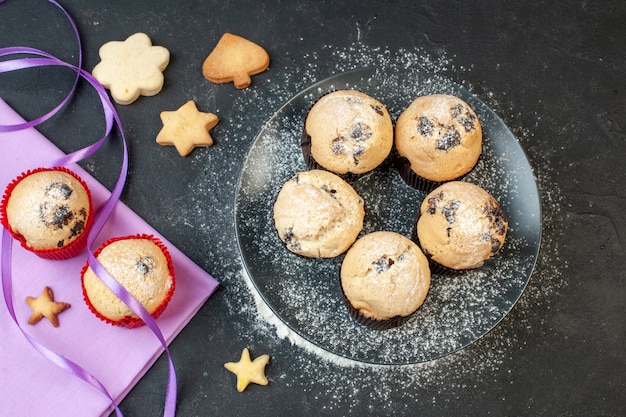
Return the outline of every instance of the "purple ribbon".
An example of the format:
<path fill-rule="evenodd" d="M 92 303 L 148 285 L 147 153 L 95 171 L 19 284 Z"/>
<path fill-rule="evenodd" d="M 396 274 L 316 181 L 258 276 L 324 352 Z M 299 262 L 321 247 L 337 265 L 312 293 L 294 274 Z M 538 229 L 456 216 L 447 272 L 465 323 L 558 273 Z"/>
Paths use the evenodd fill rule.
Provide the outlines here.
<path fill-rule="evenodd" d="M 40 57 L 17 58 L 0 62 L 0 73 L 35 67 L 60 66 L 68 68 L 76 73 L 76 79 L 72 88 L 63 100 L 51 111 L 31 121 L 15 125 L 0 125 L 0 132 L 9 132 L 33 127 L 47 120 L 60 110 L 73 96 L 79 79 L 83 78 L 96 90 L 101 102 L 105 119 L 105 132 L 101 139 L 91 145 L 64 156 L 48 164 L 49 167 L 65 165 L 79 162 L 96 152 L 108 138 L 115 124 L 121 135 L 123 147 L 123 160 L 118 179 L 110 196 L 99 211 L 89 232 L 87 242 L 87 260 L 93 271 L 106 286 L 142 319 L 162 344 L 167 354 L 169 366 L 168 384 L 164 408 L 164 417 L 174 416 L 176 409 L 177 381 L 172 359 L 166 342 L 156 322 L 140 302 L 112 277 L 96 259 L 92 250 L 93 244 L 115 208 L 125 184 L 128 170 L 128 154 L 126 140 L 120 119 L 105 89 L 92 75 L 81 68 L 82 54 L 79 33 L 74 21 L 61 5 L 54 0 L 47 0 L 63 11 L 73 28 L 79 48 L 78 66 L 67 63 L 48 53 L 37 49 L 26 47 L 16 47 L 0 48 L 0 57 L 18 54 L 32 54 Z M 44 346 L 25 332 L 20 325 L 14 311 L 12 295 L 12 237 L 7 230 L 3 228 L 0 261 L 0 273 L 2 277 L 2 288 L 6 305 L 11 317 L 30 344 L 47 359 L 90 384 L 105 394 L 111 401 L 118 417 L 123 415 L 111 395 L 99 380 L 79 365 Z"/>
<path fill-rule="evenodd" d="M 49 112 L 31 121 L 25 123 L 14 125 L 0 125 L 0 132 L 7 132 L 16 131 L 36 126 L 50 118 L 58 112 L 70 99 L 72 97 L 80 77 L 80 76 L 77 72 L 74 84 L 64 99 L 54 108 Z M 75 35 L 76 40 L 79 53 L 77 66 L 75 67 L 82 68 L 82 47 L 78 29 L 73 20 L 66 10 L 58 3 L 54 0 L 47 0 L 62 11 L 70 23 Z M 33 48 L 23 47 L 9 47 L 7 48 L 3 48 L 0 56 L 22 53 L 41 55 L 52 59 L 56 59 L 55 57 L 45 52 Z M 4 0 L 0 0 L 0 4 L 4 2 Z"/>

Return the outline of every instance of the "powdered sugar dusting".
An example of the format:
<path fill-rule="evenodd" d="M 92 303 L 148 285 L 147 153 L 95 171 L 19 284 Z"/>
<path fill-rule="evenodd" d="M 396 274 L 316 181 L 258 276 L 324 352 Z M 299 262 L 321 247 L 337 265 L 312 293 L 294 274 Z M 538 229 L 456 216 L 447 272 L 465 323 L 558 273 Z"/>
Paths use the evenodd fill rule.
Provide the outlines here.
<path fill-rule="evenodd" d="M 504 125 L 484 104 L 456 85 L 418 67 L 391 71 L 386 68 L 357 70 L 332 77 L 311 87 L 287 103 L 264 127 L 253 146 L 245 163 L 238 196 L 237 226 L 242 252 L 256 287 L 270 307 L 289 327 L 314 344 L 337 355 L 360 362 L 396 365 L 428 361 L 453 352 L 482 336 L 505 315 L 524 289 L 535 259 L 540 233 L 538 201 L 531 172 L 515 139 Z M 406 325 L 383 332 L 374 332 L 353 322 L 346 313 L 337 279 L 343 257 L 326 260 L 300 258 L 286 251 L 277 239 L 272 220 L 273 203 L 282 184 L 296 172 L 304 168 L 299 141 L 306 112 L 317 99 L 329 91 L 341 88 L 355 88 L 372 95 L 386 104 L 392 114 L 399 114 L 416 96 L 444 92 L 459 95 L 473 105 L 483 124 L 485 150 L 481 163 L 473 172 L 474 180 L 500 198 L 513 226 L 506 246 L 497 260 L 482 268 L 454 278 L 435 277 L 424 305 Z M 360 177 L 352 183 L 365 201 L 366 215 L 364 233 L 380 230 L 390 230 L 410 236 L 413 220 L 424 195 L 403 183 L 392 163 L 387 163 L 374 171 Z M 525 192 L 520 196 L 512 185 L 525 184 Z M 398 89 L 408 78 L 412 82 Z"/>
<path fill-rule="evenodd" d="M 356 357 L 331 351 L 300 336 L 278 319 L 253 286 L 242 264 L 229 264 L 220 270 L 228 306 L 234 314 L 253 324 L 251 328 L 241 328 L 242 337 L 265 341 L 268 351 L 282 343 L 267 336 L 272 333 L 287 339 L 303 352 L 291 366 L 301 369 L 302 378 L 273 375 L 274 382 L 305 391 L 326 390 L 327 410 L 350 407 L 351 398 L 367 399 L 372 404 L 398 402 L 397 381 L 402 381 L 404 393 L 411 392 L 416 401 L 437 402 L 436 398 L 425 398 L 421 385 L 427 383 L 442 391 L 473 381 L 486 379 L 501 366 L 504 356 L 519 343 L 523 334 L 530 331 L 524 324 L 536 305 L 548 303 L 564 284 L 562 272 L 551 266 L 550 260 L 559 256 L 555 235 L 542 236 L 542 251 L 537 261 L 539 265 L 515 310 L 516 331 L 505 325 L 464 349 L 458 350 L 466 341 L 480 336 L 469 331 L 455 339 L 444 333 L 424 338 L 423 350 L 442 349 L 455 353 L 421 363 L 402 365 L 401 357 L 416 346 L 393 346 L 370 352 L 358 343 L 348 349 L 357 350 Z M 244 90 L 232 106 L 236 109 L 220 151 L 236 160 L 242 160 L 259 127 L 245 122 L 251 111 L 266 120 L 299 91 L 329 76 L 349 70 L 374 66 L 382 68 L 389 77 L 376 84 L 371 94 L 379 97 L 391 89 L 396 92 L 393 104 L 384 101 L 395 121 L 402 108 L 412 100 L 416 91 L 453 91 L 454 87 L 443 76 L 455 64 L 445 56 L 432 57 L 418 50 L 384 50 L 359 45 L 340 50 L 324 49 L 309 56 L 305 67 L 270 68 L 267 88 Z M 454 284 L 435 284 L 429 300 L 420 310 L 419 322 L 425 327 L 437 324 L 428 306 L 443 305 L 443 300 L 456 300 L 464 292 L 482 284 L 485 291 L 458 305 L 448 303 L 445 313 L 462 329 L 469 329 L 477 321 L 495 323 L 508 307 L 489 303 L 502 297 L 512 287 L 494 285 L 486 269 L 452 279 Z M 244 190 L 246 194 L 278 192 L 265 189 L 267 182 L 280 183 L 298 169 L 304 169 L 297 140 L 292 136 L 301 134 L 299 120 L 284 120 L 285 125 L 263 125 L 267 135 L 274 137 L 246 168 L 250 174 Z M 327 311 L 335 311 L 332 324 L 339 326 L 347 339 L 374 340 L 385 336 L 353 325 L 343 309 L 342 300 L 320 297 L 332 291 L 335 282 L 315 282 L 316 293 L 304 293 L 291 286 L 288 278 L 277 281 L 274 293 L 284 296 L 283 303 L 314 305 L 309 309 L 294 312 L 293 317 L 301 323 L 328 316 Z M 382 225 L 406 235 L 410 234 L 411 222 L 400 209 L 379 194 L 367 191 L 381 186 L 401 189 L 401 198 L 417 204 L 423 196 L 418 192 L 407 188 L 391 169 L 378 176 L 364 178 L 360 184 L 369 212 L 378 214 L 366 219 L 365 230 L 370 231 Z M 546 230 L 559 230 L 561 197 L 552 180 L 553 170 L 539 152 L 544 151 L 532 147 L 533 135 L 530 130 L 517 126 L 509 126 L 530 157 L 543 200 L 542 220 Z M 511 162 L 512 157 L 487 147 L 475 171 L 465 179 L 487 188 L 500 201 L 525 192 L 524 185 L 513 176 L 503 175 L 502 166 Z M 190 188 L 201 192 L 192 193 L 198 211 L 178 218 L 207 217 L 204 207 L 224 207 L 220 217 L 227 217 L 233 202 L 205 200 L 212 193 L 203 191 L 203 178 Z M 512 277 L 506 285 L 519 286 L 524 277 L 518 272 L 533 260 L 528 257 L 502 256 L 499 260 L 499 275 Z M 516 110 L 496 101 L 497 93 L 487 93 L 482 99 L 499 115 L 515 114 Z M 505 244 L 509 254 L 521 253 L 528 244 L 525 237 L 508 239 Z M 237 251 L 232 240 L 219 245 L 219 252 L 208 254 L 210 258 L 229 257 Z M 273 250 L 264 261 L 268 266 L 282 261 L 285 253 Z M 344 340 L 329 340 L 328 334 L 317 335 L 326 345 L 340 350 Z M 260 245 L 275 245 L 278 238 L 273 234 L 256 236 Z M 410 74 L 418 76 L 425 70 L 431 75 L 416 88 Z M 238 173 L 236 168 L 226 177 L 226 186 L 235 188 Z M 330 261 L 321 267 L 325 274 L 334 274 L 337 264 Z M 271 212 L 267 211 L 256 221 L 271 224 Z M 304 98 L 309 105 L 324 91 L 319 90 Z M 244 216 L 253 214 L 248 207 L 237 206 L 236 210 Z M 437 381 L 444 376 L 449 386 L 438 385 Z M 393 364 L 379 365 L 370 363 L 371 355 L 376 355 L 374 362 Z M 210 234 L 210 223 L 199 225 Z M 522 225 L 512 222 L 511 228 L 519 230 Z M 309 326 L 308 332 L 315 335 L 316 328 Z M 299 279 L 310 280 L 310 276 L 301 274 Z M 455 316 L 455 310 L 469 313 Z M 415 363 L 425 358 L 413 356 Z M 323 58 L 324 67 L 316 65 Z M 297 261 L 298 267 L 308 262 Z"/>

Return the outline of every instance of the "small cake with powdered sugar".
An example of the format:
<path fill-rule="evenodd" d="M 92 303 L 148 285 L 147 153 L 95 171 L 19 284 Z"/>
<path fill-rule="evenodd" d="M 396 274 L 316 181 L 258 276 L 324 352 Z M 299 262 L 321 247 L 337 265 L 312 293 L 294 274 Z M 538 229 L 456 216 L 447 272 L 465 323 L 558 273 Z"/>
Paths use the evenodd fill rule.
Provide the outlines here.
<path fill-rule="evenodd" d="M 24 248 L 46 259 L 59 260 L 76 256 L 85 248 L 87 241 L 87 234 L 93 221 L 94 215 L 90 192 L 85 182 L 75 172 L 63 167 L 41 168 L 29 171 L 16 178 L 7 186 L 0 208 L 2 225 L 19 241 Z"/>
<path fill-rule="evenodd" d="M 333 258 L 345 252 L 356 239 L 363 227 L 364 213 L 364 202 L 351 185 L 333 173 L 322 170 L 312 170 L 297 173 L 282 186 L 273 206 L 273 215 L 275 226 L 279 236 L 289 251 L 306 257 L 321 258 Z"/>
<path fill-rule="evenodd" d="M 441 94 L 434 94 L 416 98 L 398 117 L 395 129 L 395 145 L 398 156 L 398 164 L 400 175 L 409 185 L 428 192 L 441 183 L 461 178 L 475 166 L 482 152 L 482 129 L 476 113 L 466 102 L 454 96 Z"/>
<path fill-rule="evenodd" d="M 404 324 L 423 303 L 430 288 L 430 271 L 428 261 L 418 246 L 410 239 L 397 233 L 388 231 L 376 231 L 363 236 L 348 250 L 342 264 L 340 274 L 341 287 L 351 316 L 358 322 L 373 329 L 380 330 L 392 328 Z"/>
<path fill-rule="evenodd" d="M 421 205 L 414 230 L 414 236 L 424 252 L 434 265 L 433 271 L 446 274 L 455 273 L 480 267 L 490 258 L 499 252 L 504 244 L 508 228 L 508 222 L 504 213 L 497 201 L 484 189 L 468 182 L 452 181 L 438 187 L 426 196 Z"/>
<path fill-rule="evenodd" d="M 161 240 L 151 235 L 136 235 L 111 239 L 100 246 L 94 255 L 103 268 L 140 302 L 155 320 L 163 313 L 174 293 L 176 281 L 171 257 L 167 249 Z M 113 325 L 132 328 L 146 324 L 102 282 L 88 263 L 83 267 L 81 278 L 84 298 L 90 310 L 100 319 Z"/>
<path fill-rule="evenodd" d="M 324 95 L 312 106 L 307 115 L 301 144 L 305 161 L 310 168 L 323 168 L 339 175 L 361 175 L 378 167 L 389 155 L 393 145 L 393 124 L 386 107 L 378 100 L 364 93 L 354 90 L 339 90 Z"/>

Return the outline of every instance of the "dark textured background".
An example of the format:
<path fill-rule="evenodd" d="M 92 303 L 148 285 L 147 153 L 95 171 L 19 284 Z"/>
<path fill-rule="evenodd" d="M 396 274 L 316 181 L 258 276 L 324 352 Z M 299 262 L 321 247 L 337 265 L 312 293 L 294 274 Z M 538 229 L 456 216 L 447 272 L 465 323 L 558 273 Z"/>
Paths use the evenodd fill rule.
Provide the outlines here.
<path fill-rule="evenodd" d="M 97 49 L 108 40 L 122 40 L 139 30 L 148 33 L 154 44 L 166 46 L 172 55 L 162 93 L 118 108 L 129 143 L 130 173 L 122 200 L 223 284 L 170 346 L 179 379 L 179 416 L 212 415 L 444 415 L 625 416 L 626 336 L 625 317 L 626 175 L 623 164 L 626 153 L 626 53 L 626 4 L 622 1 L 483 2 L 437 1 L 337 1 L 333 2 L 277 1 L 63 1 L 77 23 L 83 42 L 84 68 L 90 71 L 99 60 Z M 444 76 L 468 88 L 496 111 L 519 139 L 536 173 L 544 214 L 543 244 L 537 267 L 520 302 L 491 333 L 462 351 L 423 367 L 385 371 L 382 377 L 372 370 L 339 367 L 283 340 L 256 315 L 250 293 L 245 289 L 233 222 L 236 184 L 248 147 L 261 126 L 283 102 L 309 84 L 359 64 L 350 62 L 357 51 L 374 56 L 382 50 L 397 55 L 403 50 L 422 52 Z M 76 64 L 76 42 L 61 13 L 43 0 L 8 0 L 0 5 L 0 46 L 27 45 L 43 49 Z M 253 78 L 253 85 L 245 91 L 206 82 L 199 67 L 223 32 L 237 33 L 264 46 L 272 56 L 270 70 Z M 181 158 L 172 149 L 153 144 L 160 127 L 159 111 L 175 109 L 192 97 L 202 110 L 217 113 L 221 122 L 212 132 L 216 145 Z M 71 85 L 72 75 L 62 70 L 47 68 L 0 75 L 0 96 L 27 118 L 34 118 L 55 105 Z M 71 104 L 39 129 L 67 153 L 99 138 L 102 128 L 101 113 L 93 92 L 82 83 Z M 166 361 L 162 357 L 120 405 L 126 416 L 155 416 L 161 414 L 167 373 Z M 234 377 L 222 368 L 224 362 L 237 360 L 242 347 L 249 346 L 254 356 L 270 353 L 269 387 L 251 386 L 243 393 L 236 393 Z M 115 183 L 120 160 L 119 137 L 82 165 L 109 188 Z M 196 191 L 186 185 L 202 182 Z"/>

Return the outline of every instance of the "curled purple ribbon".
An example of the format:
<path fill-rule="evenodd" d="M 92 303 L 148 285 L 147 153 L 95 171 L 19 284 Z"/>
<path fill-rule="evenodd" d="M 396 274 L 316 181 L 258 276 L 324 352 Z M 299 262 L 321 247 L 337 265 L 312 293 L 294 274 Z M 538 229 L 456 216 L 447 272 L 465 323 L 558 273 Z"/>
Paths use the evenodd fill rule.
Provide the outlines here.
<path fill-rule="evenodd" d="M 22 124 L 12 125 L 0 125 L 0 132 L 7 132 L 16 131 L 36 126 L 49 119 L 68 103 L 74 92 L 81 75 L 77 73 L 74 83 L 72 87 L 66 96 L 57 106 L 47 113 L 37 118 Z M 54 0 L 47 0 L 62 11 L 70 23 L 76 39 L 79 53 L 76 67 L 82 68 L 82 47 L 78 29 L 73 20 L 66 10 L 58 3 Z M 0 57 L 7 55 L 22 53 L 40 55 L 53 59 L 57 58 L 45 52 L 33 48 L 23 47 L 10 47 L 8 48 L 3 48 Z M 1 4 L 6 0 L 0 0 Z"/>
<path fill-rule="evenodd" d="M 31 121 L 15 125 L 0 125 L 0 132 L 10 132 L 33 127 L 47 120 L 60 110 L 72 97 L 78 82 L 81 78 L 85 80 L 96 90 L 101 102 L 105 119 L 105 132 L 101 139 L 91 145 L 66 155 L 48 164 L 49 167 L 66 165 L 78 162 L 95 153 L 107 139 L 116 124 L 120 133 L 123 146 L 123 162 L 117 182 L 108 199 L 98 212 L 87 240 L 87 259 L 91 268 L 104 284 L 142 319 L 162 344 L 168 357 L 169 369 L 168 383 L 164 408 L 164 416 L 175 416 L 177 385 L 175 369 L 166 341 L 155 321 L 141 303 L 111 276 L 95 257 L 91 247 L 115 208 L 125 184 L 128 170 L 128 154 L 126 140 L 120 119 L 105 89 L 92 75 L 81 68 L 82 60 L 82 50 L 77 26 L 62 6 L 54 0 L 47 0 L 61 9 L 69 21 L 75 34 L 79 49 L 78 66 L 69 64 L 46 52 L 28 47 L 18 47 L 0 48 L 0 57 L 22 54 L 36 55 L 38 57 L 16 58 L 0 62 L 0 73 L 35 67 L 60 66 L 68 68 L 76 73 L 76 78 L 73 86 L 66 96 L 53 110 Z M 111 401 L 118 417 L 122 414 L 115 401 L 107 390 L 99 380 L 79 365 L 46 347 L 30 336 L 20 326 L 15 314 L 12 297 L 12 237 L 7 230 L 3 228 L 0 251 L 0 273 L 2 277 L 2 288 L 6 305 L 12 318 L 29 343 L 47 359 L 93 386 L 105 394 Z"/>

